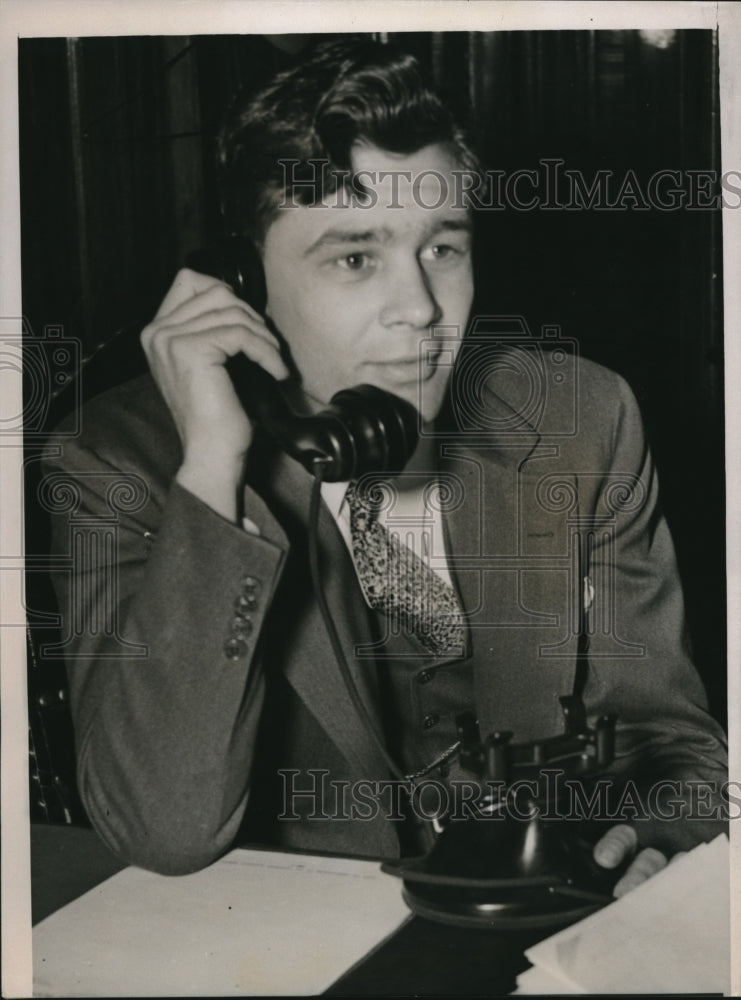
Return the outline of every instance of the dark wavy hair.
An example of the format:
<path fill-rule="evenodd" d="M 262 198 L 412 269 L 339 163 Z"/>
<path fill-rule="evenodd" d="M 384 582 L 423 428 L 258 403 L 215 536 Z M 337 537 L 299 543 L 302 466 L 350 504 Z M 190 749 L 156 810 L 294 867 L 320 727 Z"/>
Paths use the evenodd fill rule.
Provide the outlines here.
<path fill-rule="evenodd" d="M 289 198 L 293 203 L 310 204 L 335 191 L 340 184 L 351 184 L 351 149 L 361 141 L 395 153 L 410 154 L 434 142 L 448 147 L 461 169 L 480 175 L 478 162 L 448 110 L 425 79 L 415 57 L 392 46 L 361 38 L 318 44 L 300 64 L 281 73 L 257 93 L 237 96 L 221 130 L 218 146 L 223 218 L 230 233 L 248 238 L 258 251 L 280 203 Z"/>

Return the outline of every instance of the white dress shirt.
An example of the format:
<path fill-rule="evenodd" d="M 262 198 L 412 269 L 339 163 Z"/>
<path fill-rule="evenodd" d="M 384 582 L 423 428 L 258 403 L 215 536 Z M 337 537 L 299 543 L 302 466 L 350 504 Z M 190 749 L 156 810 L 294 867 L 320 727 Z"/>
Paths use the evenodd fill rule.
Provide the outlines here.
<path fill-rule="evenodd" d="M 452 586 L 446 551 L 442 514 L 425 501 L 425 496 L 430 494 L 429 481 L 416 484 L 411 488 L 397 490 L 395 502 L 379 512 L 379 521 L 389 533 L 398 535 L 399 541 L 413 550 L 435 572 L 448 584 Z M 346 501 L 347 482 L 322 483 L 322 499 L 334 518 L 351 554 L 352 548 L 349 505 Z"/>

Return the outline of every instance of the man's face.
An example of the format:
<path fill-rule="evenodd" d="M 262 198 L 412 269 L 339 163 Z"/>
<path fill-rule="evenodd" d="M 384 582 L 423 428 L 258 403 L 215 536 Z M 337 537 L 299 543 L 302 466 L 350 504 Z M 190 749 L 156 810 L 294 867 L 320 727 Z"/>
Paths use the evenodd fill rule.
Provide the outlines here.
<path fill-rule="evenodd" d="M 366 382 L 405 398 L 419 409 L 425 421 L 433 420 L 440 408 L 451 371 L 451 341 L 420 350 L 421 342 L 431 336 L 434 327 L 452 327 L 463 335 L 473 296 L 469 210 L 455 205 L 454 160 L 443 146 L 432 145 L 410 155 L 395 155 L 371 146 L 357 146 L 351 160 L 355 171 L 371 171 L 359 177 L 370 196 L 366 205 L 346 192 L 328 196 L 323 205 L 283 207 L 265 235 L 263 255 L 267 289 L 267 313 L 286 342 L 302 379 L 302 389 L 311 408 L 326 404 L 337 390 Z M 397 176 L 381 176 L 385 170 Z"/>

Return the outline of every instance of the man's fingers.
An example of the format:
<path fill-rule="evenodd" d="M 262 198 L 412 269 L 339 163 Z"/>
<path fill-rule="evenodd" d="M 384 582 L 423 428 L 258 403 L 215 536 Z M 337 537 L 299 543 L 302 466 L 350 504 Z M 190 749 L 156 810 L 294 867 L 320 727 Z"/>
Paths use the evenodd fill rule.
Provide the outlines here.
<path fill-rule="evenodd" d="M 593 851 L 594 860 L 603 867 L 613 869 L 636 851 L 637 845 L 637 835 L 633 827 L 626 824 L 620 824 L 611 828 L 596 844 Z M 653 848 L 645 848 L 638 853 L 624 874 L 618 881 L 613 890 L 613 895 L 617 898 L 622 896 L 663 869 L 668 863 L 665 854 Z"/>
<path fill-rule="evenodd" d="M 593 856 L 596 863 L 603 867 L 610 869 L 617 867 L 624 859 L 634 853 L 637 846 L 637 835 L 633 827 L 626 824 L 621 824 L 611 828 L 596 844 L 593 851 Z"/>
<path fill-rule="evenodd" d="M 210 283 L 204 288 L 173 304 L 169 312 L 164 312 L 161 307 L 153 322 L 157 326 L 177 325 L 199 315 L 213 311 L 228 308 L 238 309 L 247 319 L 264 325 L 264 320 L 256 310 L 238 296 L 225 284 L 214 279 L 207 279 Z"/>
<path fill-rule="evenodd" d="M 259 338 L 270 344 L 277 352 L 281 349 L 278 340 L 261 319 L 255 320 L 235 303 L 228 303 L 225 307 L 191 315 L 176 323 L 169 317 L 157 323 L 149 324 L 142 333 L 142 345 L 146 351 L 152 348 L 157 350 L 184 336 L 198 334 L 218 337 L 221 331 L 228 328 L 242 328 L 249 336 Z"/>
<path fill-rule="evenodd" d="M 142 330 L 141 343 L 153 371 L 164 370 L 174 361 L 187 368 L 199 358 L 207 363 L 224 364 L 227 357 L 241 352 L 258 363 L 277 379 L 285 379 L 290 374 L 280 355 L 279 342 L 260 315 L 240 299 L 223 283 L 188 269 L 183 269 L 178 274 L 155 319 Z"/>
<path fill-rule="evenodd" d="M 171 286 L 161 304 L 155 317 L 155 321 L 171 313 L 177 306 L 212 287 L 222 286 L 226 288 L 225 284 L 210 276 L 205 275 L 187 268 L 182 268 L 177 274 Z"/>
<path fill-rule="evenodd" d="M 249 330 L 240 324 L 225 324 L 216 330 L 183 332 L 159 342 L 158 347 L 150 352 L 150 363 L 156 371 L 161 367 L 173 373 L 195 370 L 203 370 L 203 366 L 224 364 L 228 357 L 241 353 L 257 363 L 279 381 L 289 376 L 289 372 L 279 353 L 276 343 Z"/>
<path fill-rule="evenodd" d="M 615 898 L 621 897 L 662 870 L 668 863 L 666 856 L 661 852 L 653 848 L 646 848 L 639 853 L 626 872 L 615 885 L 613 892 Z"/>

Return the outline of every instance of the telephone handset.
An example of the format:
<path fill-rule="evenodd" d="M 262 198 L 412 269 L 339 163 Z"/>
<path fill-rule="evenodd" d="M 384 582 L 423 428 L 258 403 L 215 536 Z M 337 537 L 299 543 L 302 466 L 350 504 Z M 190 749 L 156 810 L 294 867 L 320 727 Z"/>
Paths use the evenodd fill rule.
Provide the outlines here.
<path fill-rule="evenodd" d="M 310 416 L 297 415 L 290 407 L 275 379 L 259 365 L 238 354 L 229 360 L 227 366 L 245 411 L 273 438 L 280 448 L 302 464 L 310 472 L 315 473 L 317 460 L 323 464 L 322 480 L 332 482 L 353 479 L 370 472 L 399 473 L 414 452 L 418 439 L 418 413 L 411 404 L 375 386 L 361 385 L 340 391 L 333 396 L 327 408 Z"/>
<path fill-rule="evenodd" d="M 322 480 L 329 482 L 349 480 L 371 472 L 399 473 L 404 467 L 417 446 L 419 414 L 410 403 L 375 386 L 362 385 L 342 390 L 333 396 L 327 408 L 310 416 L 298 415 L 292 410 L 277 381 L 259 365 L 241 354 L 229 359 L 227 366 L 242 404 L 249 416 L 273 438 L 279 447 L 314 474 L 318 459 L 322 464 Z M 187 262 L 190 267 L 228 282 L 237 294 L 259 310 L 264 306 L 264 285 L 260 263 L 254 249 L 247 241 L 231 236 L 214 249 L 192 253 Z"/>

